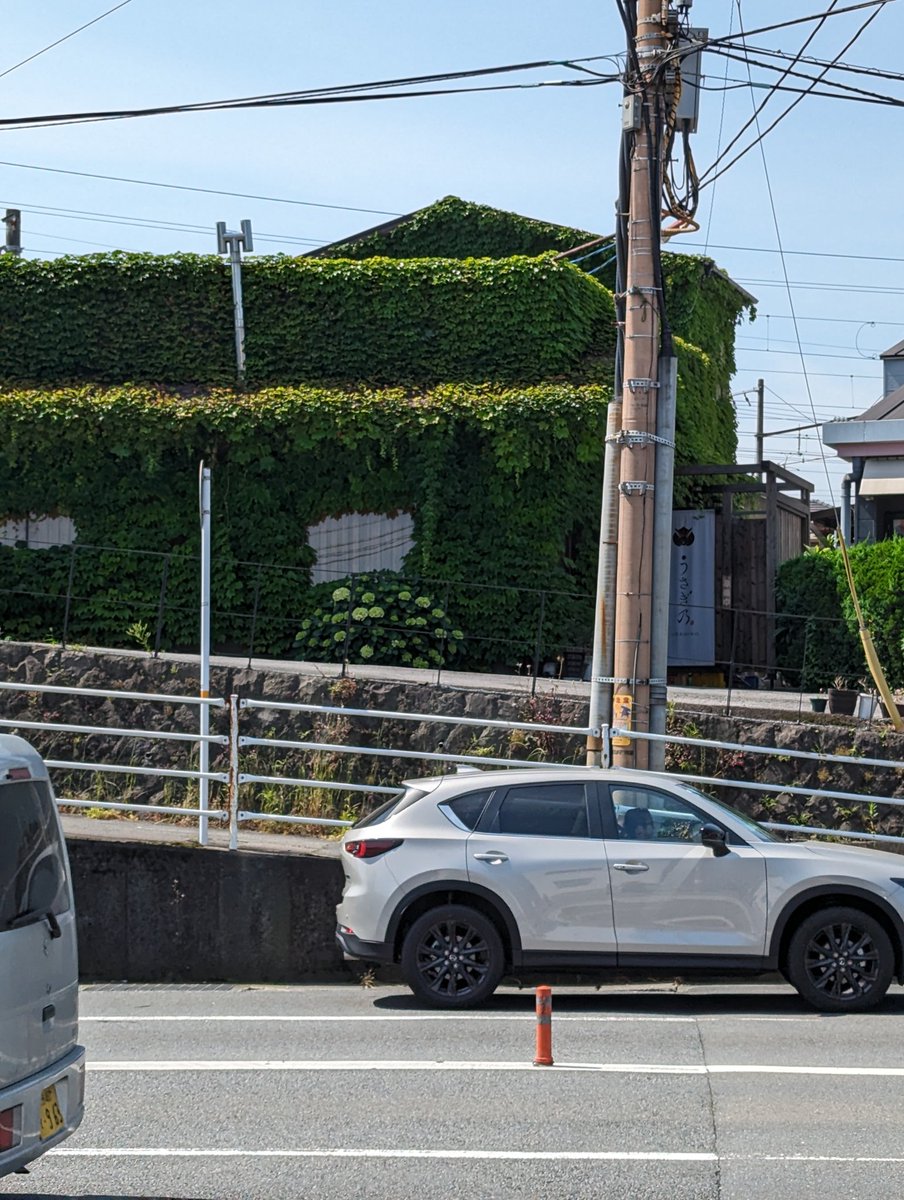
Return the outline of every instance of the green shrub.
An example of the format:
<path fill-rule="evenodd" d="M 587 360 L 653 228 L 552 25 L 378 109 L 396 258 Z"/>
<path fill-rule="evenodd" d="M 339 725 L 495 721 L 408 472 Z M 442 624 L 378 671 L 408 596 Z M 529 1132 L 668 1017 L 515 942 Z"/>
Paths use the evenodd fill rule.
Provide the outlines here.
<path fill-rule="evenodd" d="M 461 653 L 463 632 L 455 627 L 439 601 L 403 576 L 389 571 L 357 575 L 330 585 L 329 602 L 318 605 L 303 621 L 296 639 L 296 657 L 308 661 L 367 663 L 423 668 L 444 666 Z"/>
<path fill-rule="evenodd" d="M 777 664 L 790 680 L 804 690 L 816 690 L 828 687 L 836 677 L 843 674 L 855 678 L 864 674 L 866 667 L 856 629 L 852 632 L 845 618 L 841 587 L 845 586 L 840 555 L 835 549 L 810 549 L 799 557 L 788 560 L 780 566 L 776 578 L 776 654 Z"/>
<path fill-rule="evenodd" d="M 830 548 L 807 551 L 802 557 L 783 563 L 778 572 L 776 602 L 779 615 L 776 640 L 779 667 L 791 673 L 802 672 L 802 687 L 808 690 L 827 687 L 840 675 L 855 680 L 868 674 L 859 634 L 857 619 L 848 588 L 840 549 Z M 852 571 L 866 626 L 871 633 L 886 679 L 893 689 L 904 686 L 904 539 L 896 538 L 873 543 L 859 543 L 849 548 Z"/>

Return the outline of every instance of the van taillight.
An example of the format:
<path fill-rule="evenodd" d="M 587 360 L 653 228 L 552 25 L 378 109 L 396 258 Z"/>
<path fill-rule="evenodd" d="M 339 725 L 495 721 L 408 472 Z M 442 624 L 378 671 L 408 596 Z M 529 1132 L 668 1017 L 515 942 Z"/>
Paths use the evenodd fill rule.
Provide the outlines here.
<path fill-rule="evenodd" d="M 346 842 L 344 846 L 345 851 L 357 858 L 361 859 L 377 857 L 401 845 L 403 839 L 394 839 L 384 838 L 382 839 L 358 840 Z"/>
<path fill-rule="evenodd" d="M 17 1129 L 17 1116 L 21 1111 L 21 1106 L 0 1111 L 0 1152 L 8 1150 L 19 1144 L 21 1139 Z"/>
<path fill-rule="evenodd" d="M 11 781 L 26 780 L 31 779 L 31 774 L 29 768 L 25 767 L 12 767 L 7 772 L 7 779 Z"/>

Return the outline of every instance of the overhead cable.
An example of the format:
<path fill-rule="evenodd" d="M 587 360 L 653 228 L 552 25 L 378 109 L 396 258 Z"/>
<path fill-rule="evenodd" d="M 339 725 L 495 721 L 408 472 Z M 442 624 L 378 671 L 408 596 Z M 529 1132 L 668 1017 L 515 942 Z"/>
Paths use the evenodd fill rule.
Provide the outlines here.
<path fill-rule="evenodd" d="M 405 215 L 397 212 L 360 207 L 245 193 L 124 177 L 32 164 L 0 160 L 0 166 L 116 182 L 196 193 L 214 195 L 338 211 L 357 212 L 390 217 L 399 217 Z"/>
<path fill-rule="evenodd" d="M 122 0 L 118 4 L 91 20 L 87 22 L 22 60 L 0 72 L 0 78 L 23 66 L 52 49 L 66 41 L 115 12 L 129 4 L 132 0 Z"/>
<path fill-rule="evenodd" d="M 259 95 L 196 103 L 125 109 L 58 113 L 33 116 L 0 118 L 0 128 L 37 128 L 166 115 L 180 115 L 242 109 L 276 108 L 395 99 L 405 99 L 442 95 L 517 90 L 529 90 L 547 87 L 590 87 L 621 80 L 621 72 L 584 78 L 469 87 L 426 87 L 427 84 L 446 83 L 550 67 L 571 67 L 581 63 L 614 59 L 613 55 L 599 55 L 567 62 L 552 60 L 364 83 Z"/>
<path fill-rule="evenodd" d="M 757 137 L 712 175 L 711 173 L 716 164 L 704 171 L 700 183 L 701 188 L 709 184 L 734 165 L 757 145 L 761 145 L 764 138 L 795 109 L 810 89 L 805 89 L 804 93 L 796 98 L 790 105 L 781 112 L 765 130 L 760 129 L 759 122 L 757 118 Z M 837 54 L 832 62 L 837 62 L 862 35 L 890 0 L 877 0 L 874 9 Z M 814 80 L 813 87 L 830 68 L 826 66 L 823 70 L 820 77 Z"/>

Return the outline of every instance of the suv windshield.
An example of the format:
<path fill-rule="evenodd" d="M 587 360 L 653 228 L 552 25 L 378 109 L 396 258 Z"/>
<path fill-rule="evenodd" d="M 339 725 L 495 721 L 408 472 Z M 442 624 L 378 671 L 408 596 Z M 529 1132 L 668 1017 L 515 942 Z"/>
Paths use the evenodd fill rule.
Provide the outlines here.
<path fill-rule="evenodd" d="M 38 920 L 50 913 L 58 914 L 69 909 L 69 898 L 54 802 L 48 784 L 44 781 L 31 780 L 0 784 L 0 934 L 27 922 L 30 916 Z"/>

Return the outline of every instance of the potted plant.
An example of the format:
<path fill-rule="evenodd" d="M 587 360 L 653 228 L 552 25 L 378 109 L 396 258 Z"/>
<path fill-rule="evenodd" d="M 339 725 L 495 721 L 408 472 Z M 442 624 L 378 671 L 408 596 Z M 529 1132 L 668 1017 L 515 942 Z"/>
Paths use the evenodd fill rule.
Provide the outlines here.
<path fill-rule="evenodd" d="M 828 690 L 828 701 L 827 708 L 828 712 L 837 715 L 854 715 L 859 693 L 847 676 L 837 675 Z"/>

